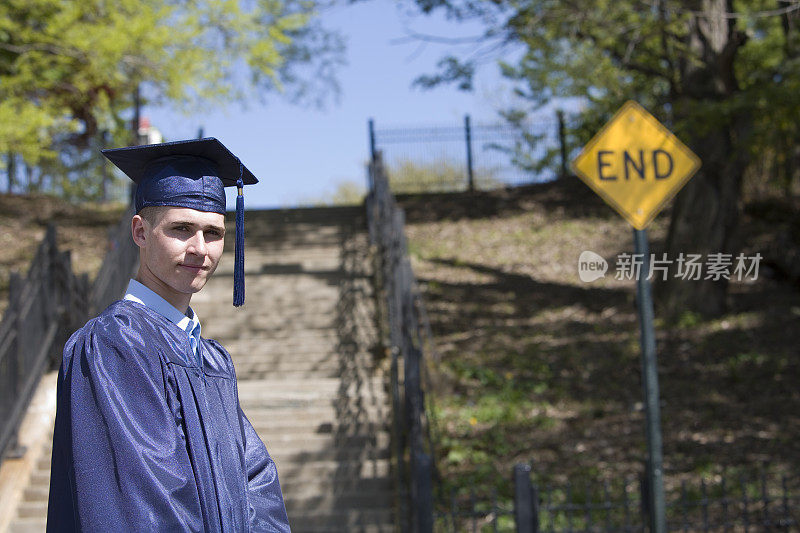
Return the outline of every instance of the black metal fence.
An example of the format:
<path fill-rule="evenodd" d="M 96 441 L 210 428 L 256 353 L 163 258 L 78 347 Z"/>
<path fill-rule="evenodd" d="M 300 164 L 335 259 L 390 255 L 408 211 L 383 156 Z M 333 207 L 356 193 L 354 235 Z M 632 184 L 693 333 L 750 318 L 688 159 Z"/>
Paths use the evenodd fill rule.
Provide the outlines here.
<path fill-rule="evenodd" d="M 133 241 L 131 235 L 131 220 L 134 214 L 134 209 L 131 205 L 123 215 L 118 223 L 109 230 L 108 239 L 109 248 L 99 271 L 91 287 L 89 296 L 90 306 L 90 313 L 93 315 L 98 313 L 121 296 L 138 264 L 138 248 Z"/>
<path fill-rule="evenodd" d="M 370 241 L 374 248 L 376 280 L 379 312 L 386 329 L 383 333 L 384 344 L 391 353 L 391 389 L 393 409 L 392 437 L 395 460 L 394 473 L 401 531 L 433 531 L 433 453 L 426 414 L 423 381 L 426 375 L 423 354 L 427 334 L 415 279 L 409 260 L 404 232 L 404 215 L 392 196 L 379 153 L 369 166 L 370 192 L 366 201 Z"/>
<path fill-rule="evenodd" d="M 373 161 L 377 152 L 381 152 L 393 192 L 398 193 L 431 192 L 452 192 L 481 189 L 485 190 L 548 181 L 567 175 L 569 151 L 567 131 L 575 120 L 566 116 L 562 111 L 552 115 L 517 124 L 473 124 L 468 114 L 461 126 L 400 128 L 376 128 L 373 119 L 368 122 L 370 150 Z"/>
<path fill-rule="evenodd" d="M 479 494 L 473 489 L 467 494 L 452 494 L 445 500 L 440 501 L 435 514 L 435 532 L 478 531 L 530 533 L 551 532 L 643 532 L 648 530 L 647 489 L 645 477 L 584 485 L 539 485 L 532 480 L 530 465 L 517 464 L 513 472 L 513 495 L 502 497 L 493 489 L 490 494 Z M 800 530 L 800 493 L 798 477 L 771 473 L 765 467 L 758 476 L 718 476 L 712 481 L 683 481 L 667 490 L 667 527 L 669 531 L 716 532 L 796 531 Z"/>
<path fill-rule="evenodd" d="M 49 225 L 26 276 L 22 278 L 18 273 L 12 273 L 9 282 L 9 304 L 0 323 L 0 459 L 8 451 L 12 456 L 22 453 L 16 443 L 16 433 L 39 379 L 59 342 L 63 343 L 65 331 L 69 326 L 70 317 L 85 316 L 88 310 L 88 282 L 85 276 L 77 277 L 72 273 L 69 252 L 61 252 L 57 250 L 55 226 Z"/>
<path fill-rule="evenodd" d="M 17 445 L 17 432 L 28 404 L 42 375 L 49 363 L 54 365 L 60 362 L 63 346 L 71 332 L 81 326 L 91 314 L 96 313 L 121 294 L 136 265 L 136 247 L 130 236 L 130 210 L 110 233 L 110 247 L 95 282 L 90 286 L 87 275 L 76 276 L 72 271 L 69 251 L 58 251 L 55 226 L 49 226 L 24 279 L 15 273 L 10 276 L 9 304 L 0 322 L 0 458 L 18 455 L 24 452 Z"/>

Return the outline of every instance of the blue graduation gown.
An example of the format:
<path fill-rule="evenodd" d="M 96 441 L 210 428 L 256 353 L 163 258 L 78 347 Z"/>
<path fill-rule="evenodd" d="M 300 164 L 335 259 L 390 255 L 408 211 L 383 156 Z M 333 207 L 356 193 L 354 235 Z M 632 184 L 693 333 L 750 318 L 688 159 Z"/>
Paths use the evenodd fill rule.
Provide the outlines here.
<path fill-rule="evenodd" d="M 192 354 L 186 332 L 151 309 L 132 301 L 117 301 L 69 338 L 59 373 L 47 526 L 49 532 L 86 531 L 204 531 L 209 532 L 290 531 L 275 464 L 240 407 L 234 370 L 230 355 L 217 341 L 200 339 L 204 363 L 203 369 L 180 354 Z"/>

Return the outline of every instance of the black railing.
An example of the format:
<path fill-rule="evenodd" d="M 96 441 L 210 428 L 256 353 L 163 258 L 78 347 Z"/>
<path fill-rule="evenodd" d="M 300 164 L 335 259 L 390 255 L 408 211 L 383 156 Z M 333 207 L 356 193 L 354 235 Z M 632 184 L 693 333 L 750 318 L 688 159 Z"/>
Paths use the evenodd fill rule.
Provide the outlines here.
<path fill-rule="evenodd" d="M 518 533 L 562 532 L 643 532 L 648 530 L 646 477 L 591 484 L 539 485 L 532 480 L 530 466 L 518 463 L 513 470 L 513 496 L 499 497 L 496 489 L 480 495 L 473 487 L 468 494 L 451 493 L 449 501 L 439 503 L 435 517 L 436 531 L 514 531 Z M 797 477 L 771 473 L 765 468 L 756 476 L 716 476 L 714 480 L 683 481 L 667 489 L 667 530 L 672 531 L 710 532 L 715 531 L 797 531 L 800 526 L 800 489 Z"/>
<path fill-rule="evenodd" d="M 63 346 L 71 333 L 85 322 L 90 315 L 96 313 L 121 294 L 136 264 L 136 247 L 130 236 L 130 210 L 110 233 L 110 247 L 95 282 L 90 286 L 87 275 L 76 276 L 72 271 L 70 252 L 57 250 L 55 225 L 49 226 L 24 279 L 15 273 L 10 276 L 9 304 L 0 322 L 0 458 L 18 456 L 25 451 L 18 447 L 17 434 L 27 406 L 45 369 L 60 363 Z"/>
<path fill-rule="evenodd" d="M 396 193 L 447 192 L 486 190 L 550 181 L 568 174 L 568 159 L 577 147 L 569 146 L 570 138 L 567 132 L 575 129 L 577 120 L 559 111 L 549 116 L 540 116 L 530 121 L 516 124 L 510 123 L 474 124 L 467 114 L 462 124 L 453 126 L 376 128 L 373 119 L 368 122 L 369 147 L 372 158 L 379 150 L 383 155 L 384 163 L 387 167 L 392 191 Z"/>
<path fill-rule="evenodd" d="M 69 252 L 58 252 L 55 226 L 50 224 L 25 277 L 12 272 L 9 288 L 9 304 L 0 323 L 0 458 L 7 452 L 12 456 L 22 454 L 16 442 L 16 433 L 41 375 L 53 357 L 58 344 L 63 342 L 70 323 L 70 317 L 86 317 L 88 310 L 86 295 L 88 291 L 88 282 L 85 276 L 76 277 L 72 272 Z"/>
<path fill-rule="evenodd" d="M 97 314 L 120 297 L 137 265 L 138 259 L 138 249 L 131 237 L 131 219 L 134 213 L 132 205 L 125 212 L 116 226 L 112 227 L 109 231 L 108 238 L 109 248 L 99 271 L 92 285 L 89 298 L 91 315 Z"/>
<path fill-rule="evenodd" d="M 391 380 L 393 411 L 392 439 L 393 443 L 394 471 L 400 527 L 402 531 L 429 532 L 433 529 L 433 491 L 432 482 L 434 467 L 428 421 L 426 415 L 423 379 L 426 375 L 423 353 L 428 329 L 424 327 L 424 318 L 415 279 L 408 257 L 404 228 L 404 215 L 392 196 L 379 153 L 369 165 L 370 192 L 366 201 L 370 240 L 374 248 L 376 284 L 383 341 L 391 357 Z"/>

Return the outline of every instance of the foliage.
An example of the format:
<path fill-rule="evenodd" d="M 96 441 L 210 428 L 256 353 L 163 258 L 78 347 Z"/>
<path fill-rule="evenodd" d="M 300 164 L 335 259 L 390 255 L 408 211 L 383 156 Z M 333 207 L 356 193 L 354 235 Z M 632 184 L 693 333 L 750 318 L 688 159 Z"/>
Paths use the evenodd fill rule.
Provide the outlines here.
<path fill-rule="evenodd" d="M 691 0 L 617 1 L 501 1 L 417 0 L 417 5 L 424 14 L 440 9 L 456 20 L 475 19 L 485 22 L 485 32 L 475 47 L 493 43 L 502 51 L 522 50 L 521 58 L 515 63 L 499 60 L 503 75 L 517 82 L 517 93 L 532 111 L 556 99 L 575 97 L 583 99 L 584 139 L 597 130 L 626 99 L 635 99 L 691 140 L 703 131 L 729 121 L 732 115 L 748 112 L 755 118 L 756 131 L 742 140 L 754 155 L 786 138 L 796 138 L 800 113 L 798 84 L 800 41 L 797 4 L 786 2 L 768 0 L 714 2 L 725 8 L 722 14 Z M 420 76 L 416 82 L 424 88 L 450 82 L 469 89 L 480 62 L 503 57 L 476 53 L 463 57 L 449 56 L 440 61 L 440 72 Z M 694 86 L 700 82 L 693 78 L 698 67 L 712 62 L 723 72 L 727 60 L 732 62 L 731 80 L 719 80 L 731 84 L 719 90 L 730 98 L 719 99 L 710 91 L 695 95 Z M 701 55 L 702 49 L 692 45 L 697 25 L 728 25 L 714 34 L 718 40 L 729 39 L 728 48 L 714 57 Z M 512 122 L 525 115 L 525 110 L 510 109 L 505 112 Z M 767 156 L 778 166 L 788 154 L 772 151 Z M 686 105 L 689 112 L 680 112 L 679 106 Z"/>
<path fill-rule="evenodd" d="M 586 103 L 581 112 L 583 125 L 576 137 L 585 141 L 628 99 L 637 100 L 660 119 L 697 153 L 704 165 L 678 196 L 665 248 L 671 256 L 681 252 L 738 252 L 736 235 L 744 179 L 773 177 L 788 194 L 800 173 L 798 77 L 800 73 L 800 3 L 779 0 L 706 0 L 614 0 L 415 0 L 423 14 L 441 9 L 456 20 L 475 19 L 485 23 L 486 31 L 476 43 L 475 54 L 443 59 L 439 73 L 418 80 L 424 86 L 450 82 L 469 88 L 476 64 L 487 58 L 484 50 L 516 48 L 518 60 L 501 62 L 504 75 L 515 82 L 522 109 L 507 110 L 508 117 L 519 117 L 557 99 L 579 97 Z M 686 308 L 710 315 L 724 313 L 726 281 L 703 281 L 693 288 L 667 280 L 661 303 L 670 315 Z"/>
<path fill-rule="evenodd" d="M 0 5 L 0 155 L 15 154 L 27 165 L 46 170 L 47 165 L 72 168 L 71 148 L 85 150 L 108 134 L 106 140 L 118 145 L 131 143 L 130 124 L 126 119 L 134 108 L 137 89 L 141 87 L 142 103 L 172 103 L 184 110 L 197 109 L 202 102 L 224 102 L 243 98 L 248 88 L 260 92 L 282 92 L 302 101 L 320 102 L 328 89 L 335 88 L 332 69 L 341 59 L 342 46 L 337 36 L 320 28 L 316 16 L 316 4 L 308 0 L 213 0 L 189 1 L 129 0 L 110 1 L 10 0 Z M 6 164 L 14 168 L 12 157 L 6 157 Z"/>

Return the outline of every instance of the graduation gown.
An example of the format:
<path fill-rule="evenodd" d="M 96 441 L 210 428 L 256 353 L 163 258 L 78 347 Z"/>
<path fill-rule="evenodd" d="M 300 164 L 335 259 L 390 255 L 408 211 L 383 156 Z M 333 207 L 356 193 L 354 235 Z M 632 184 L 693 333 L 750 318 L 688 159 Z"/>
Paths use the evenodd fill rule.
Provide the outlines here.
<path fill-rule="evenodd" d="M 290 531 L 274 461 L 240 408 L 233 363 L 227 351 L 216 341 L 201 338 L 202 369 L 194 359 L 186 332 L 150 308 L 131 301 L 118 301 L 71 336 L 65 348 L 58 380 L 58 399 L 54 436 L 47 527 L 48 532 L 87 531 L 204 531 L 209 532 Z"/>

